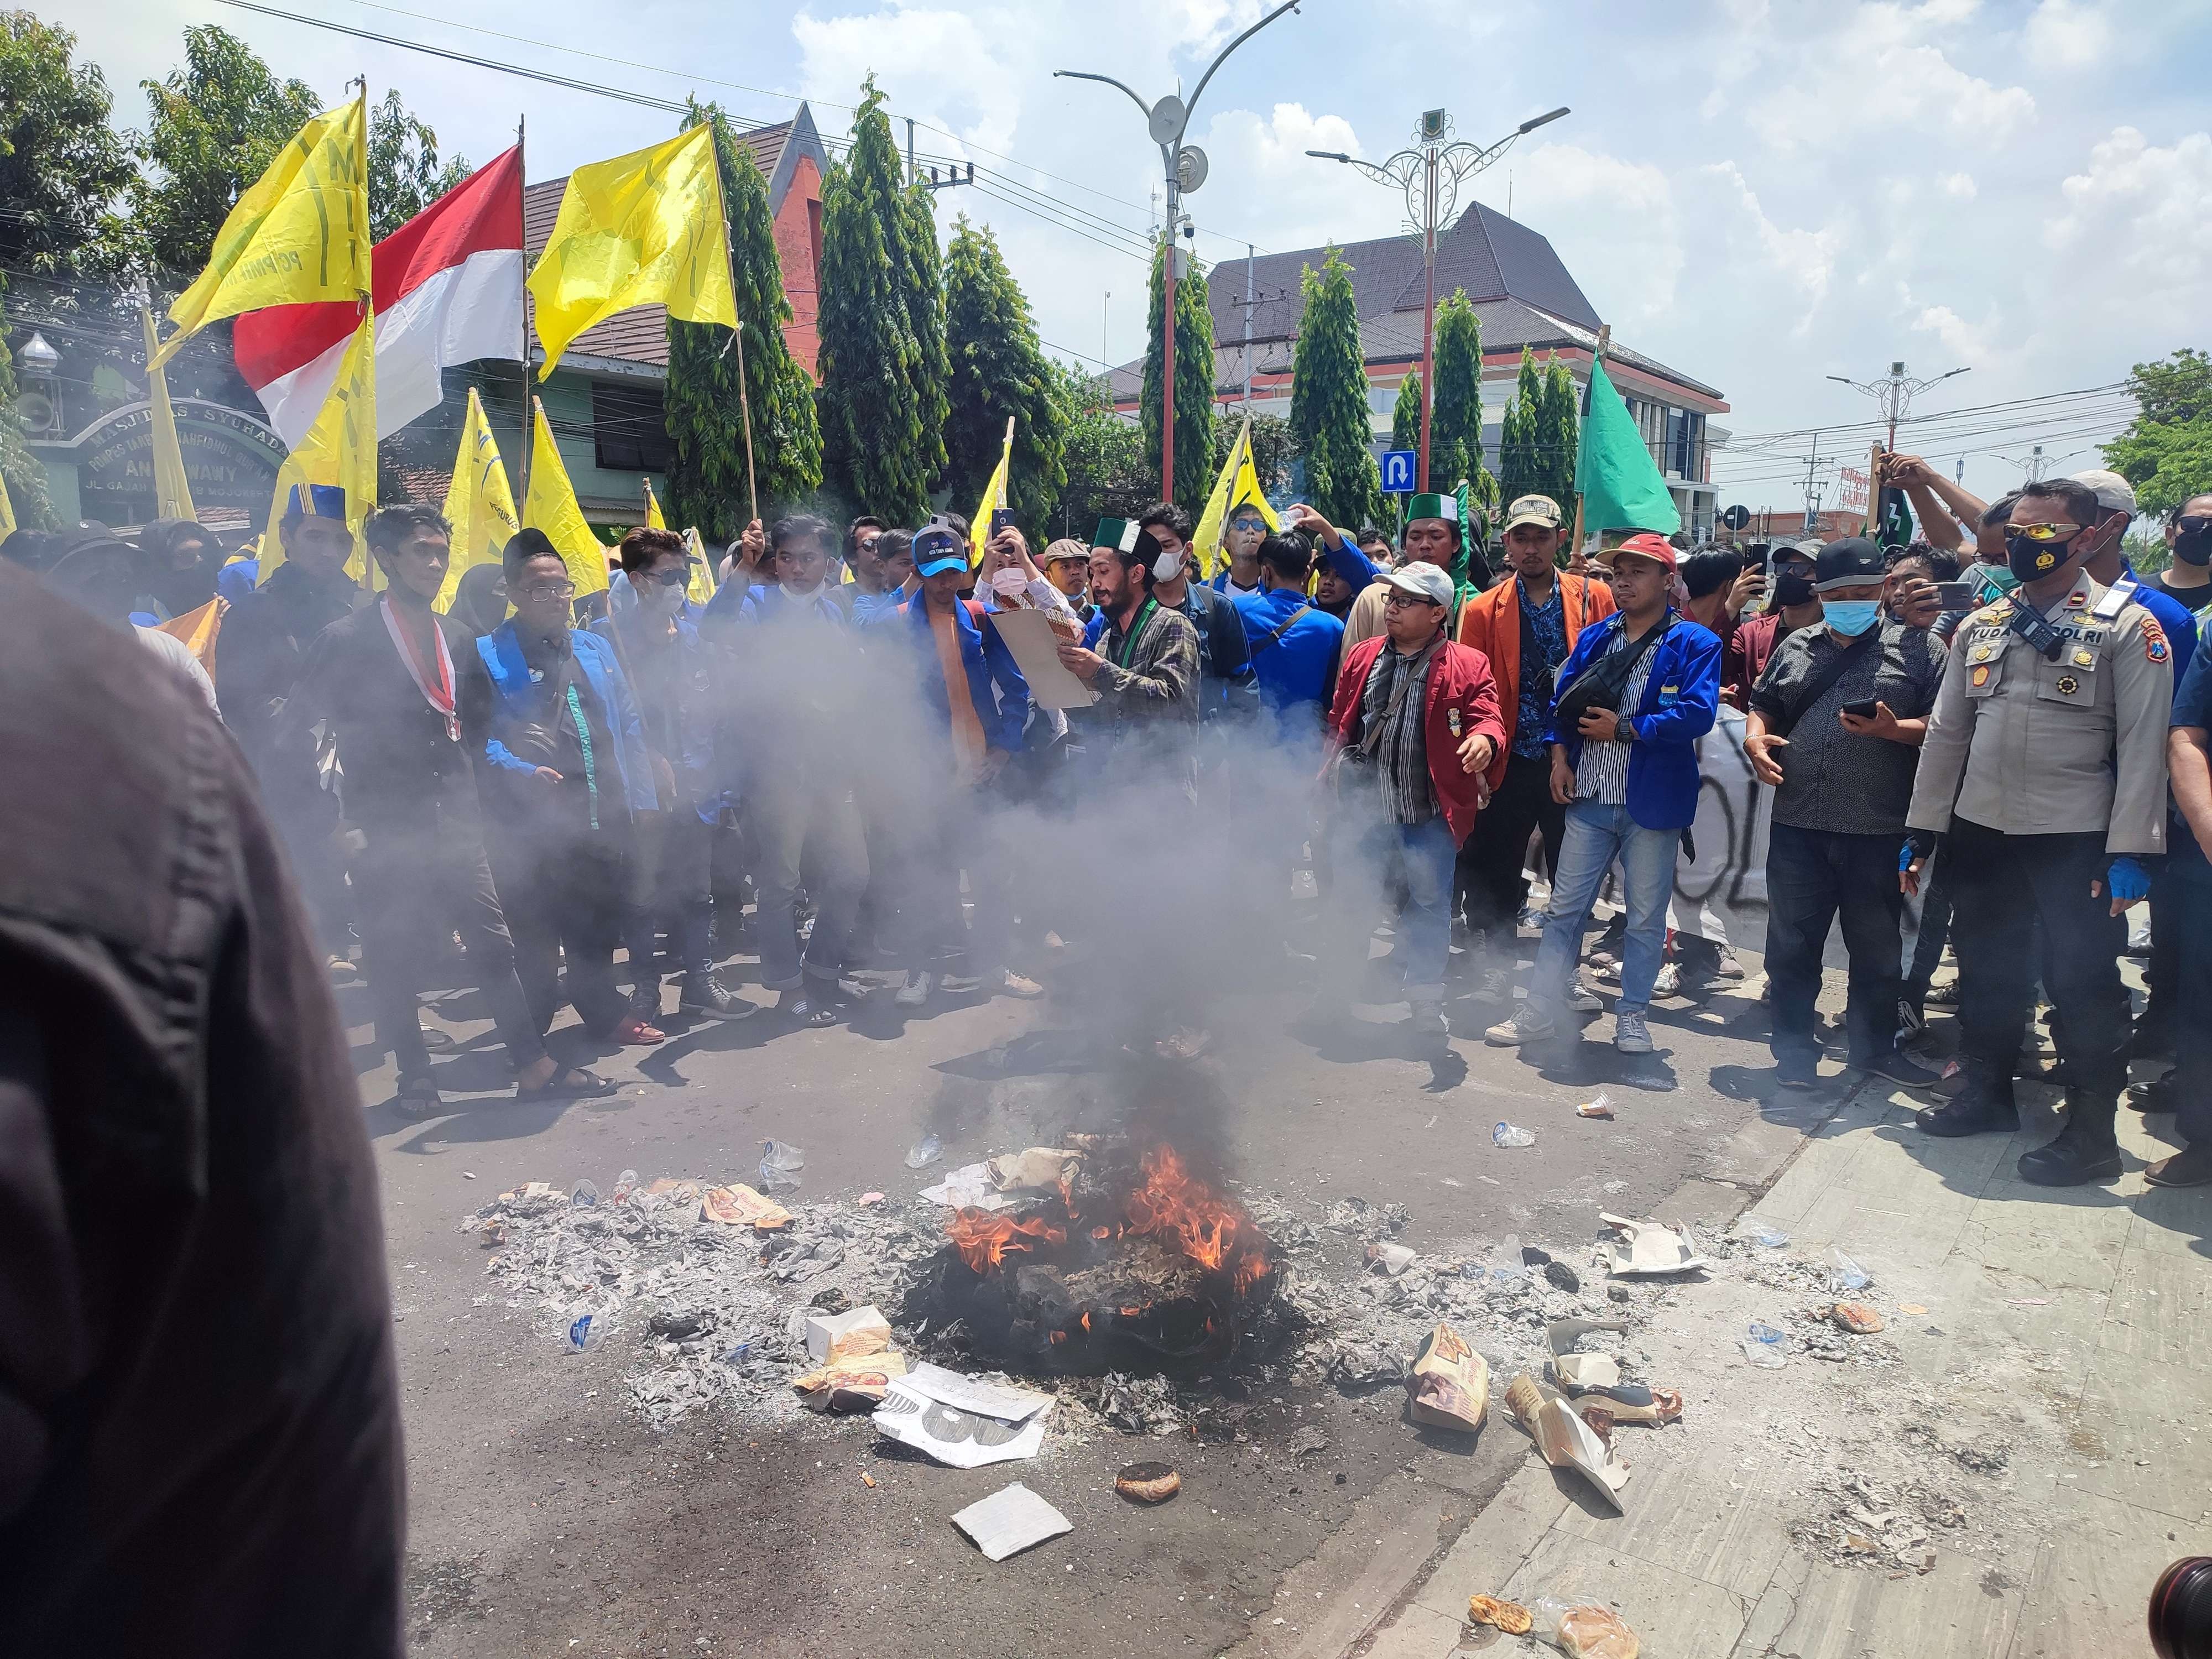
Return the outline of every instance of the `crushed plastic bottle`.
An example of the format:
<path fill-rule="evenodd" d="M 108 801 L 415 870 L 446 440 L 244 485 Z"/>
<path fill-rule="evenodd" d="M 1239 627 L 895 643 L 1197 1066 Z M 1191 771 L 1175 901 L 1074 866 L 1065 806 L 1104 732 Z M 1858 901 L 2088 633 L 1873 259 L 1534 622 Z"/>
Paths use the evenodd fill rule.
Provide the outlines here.
<path fill-rule="evenodd" d="M 1487 1274 L 1491 1282 L 1510 1285 L 1528 1282 L 1529 1276 L 1522 1243 L 1517 1236 L 1509 1236 L 1497 1246 L 1488 1261 Z"/>
<path fill-rule="evenodd" d="M 569 1326 L 568 1334 L 568 1352 L 581 1352 L 592 1339 L 593 1317 L 586 1313 L 576 1318 Z"/>
<path fill-rule="evenodd" d="M 1832 1247 L 1830 1256 L 1832 1266 L 1830 1279 L 1831 1289 L 1838 1291 L 1853 1291 L 1862 1289 L 1871 1282 L 1871 1274 L 1839 1249 Z"/>
<path fill-rule="evenodd" d="M 1764 1222 L 1754 1221 L 1743 1225 L 1741 1230 L 1741 1237 L 1763 1248 L 1779 1249 L 1788 1245 L 1791 1236 Z"/>
<path fill-rule="evenodd" d="M 1611 1121 L 1616 1117 L 1616 1113 L 1607 1094 L 1602 1091 L 1591 1100 L 1578 1106 L 1577 1109 L 1579 1117 Z"/>
<path fill-rule="evenodd" d="M 939 1160 L 943 1156 L 943 1147 L 939 1136 L 931 1133 L 921 1139 L 906 1155 L 905 1163 L 908 1169 L 920 1170 Z"/>
<path fill-rule="evenodd" d="M 596 1206 L 599 1200 L 599 1194 L 595 1184 L 587 1178 L 578 1181 L 572 1188 L 569 1197 L 572 1206 L 581 1207 Z"/>
<path fill-rule="evenodd" d="M 804 1167 L 805 1158 L 803 1149 L 775 1140 L 763 1141 L 763 1153 L 759 1170 L 763 1190 L 769 1193 L 795 1190 L 800 1184 L 794 1172 Z"/>
<path fill-rule="evenodd" d="M 753 1348 L 760 1340 L 761 1333 L 757 1330 L 746 1333 L 721 1355 L 721 1364 L 735 1367 L 748 1363 Z"/>
<path fill-rule="evenodd" d="M 1741 1346 L 1749 1363 L 1761 1369 L 1781 1369 L 1787 1362 L 1784 1349 L 1784 1334 L 1775 1328 L 1754 1321 L 1749 1327 Z"/>
<path fill-rule="evenodd" d="M 1535 1145 L 1536 1137 L 1532 1131 L 1500 1121 L 1494 1127 L 1492 1135 L 1493 1144 L 1502 1148 L 1527 1148 Z"/>
<path fill-rule="evenodd" d="M 633 1169 L 626 1169 L 618 1176 L 612 1195 L 612 1202 L 620 1203 L 629 1199 L 640 1186 L 640 1177 L 637 1171 Z"/>

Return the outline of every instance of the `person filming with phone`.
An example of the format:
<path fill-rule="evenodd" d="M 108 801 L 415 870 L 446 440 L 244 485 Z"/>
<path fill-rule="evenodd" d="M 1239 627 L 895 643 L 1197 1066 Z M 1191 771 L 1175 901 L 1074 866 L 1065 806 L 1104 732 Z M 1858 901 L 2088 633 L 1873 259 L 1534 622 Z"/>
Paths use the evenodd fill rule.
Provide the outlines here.
<path fill-rule="evenodd" d="M 1887 556 L 1873 541 L 1853 536 L 1820 549 L 1812 580 L 1820 623 L 1792 631 L 1775 651 L 1750 693 L 1745 750 L 1757 778 L 1776 789 L 1767 867 L 1769 907 L 1766 951 L 1778 1081 L 1790 1088 L 1814 1086 L 1820 1048 L 1814 1017 L 1826 939 L 1838 914 L 1850 961 L 1847 1064 L 1907 1087 L 1931 1088 L 1940 1078 L 1897 1048 L 1903 898 L 1894 870 L 1928 714 L 1940 689 L 1947 657 L 1941 641 L 1885 613 Z"/>

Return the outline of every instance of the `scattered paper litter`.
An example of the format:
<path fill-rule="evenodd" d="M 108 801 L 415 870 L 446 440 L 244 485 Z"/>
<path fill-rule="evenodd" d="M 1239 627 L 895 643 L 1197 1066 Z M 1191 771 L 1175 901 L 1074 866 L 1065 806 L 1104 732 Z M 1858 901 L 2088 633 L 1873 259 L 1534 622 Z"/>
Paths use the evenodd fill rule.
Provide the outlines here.
<path fill-rule="evenodd" d="M 987 1160 L 985 1166 L 996 1187 L 1002 1190 L 1048 1188 L 1060 1187 L 1069 1171 L 1082 1162 L 1083 1153 L 1073 1150 L 1032 1147 L 1018 1153 L 1000 1155 Z"/>
<path fill-rule="evenodd" d="M 1054 1395 L 1033 1390 L 992 1383 L 924 1362 L 916 1364 L 905 1380 L 908 1386 L 931 1399 L 961 1410 L 1019 1422 L 1038 1414 L 1054 1403 Z"/>
<path fill-rule="evenodd" d="M 923 1189 L 920 1195 L 925 1200 L 950 1207 L 976 1207 L 992 1211 L 1011 1207 L 1020 1200 L 1000 1193 L 992 1180 L 988 1164 L 981 1162 L 951 1170 L 938 1185 Z"/>
<path fill-rule="evenodd" d="M 781 1231 L 790 1226 L 793 1218 L 788 1209 L 744 1183 L 710 1188 L 701 1199 L 702 1218 L 731 1225 L 748 1225 L 762 1231 Z"/>
<path fill-rule="evenodd" d="M 1600 1219 L 1627 1235 L 1628 1249 L 1610 1243 L 1605 1246 L 1610 1271 L 1616 1277 L 1661 1276 L 1692 1271 L 1710 1266 L 1682 1234 L 1656 1222 L 1634 1220 L 1601 1212 Z"/>
<path fill-rule="evenodd" d="M 1073 1530 L 1071 1522 L 1058 1510 L 1018 1481 L 955 1514 L 951 1522 L 972 1540 L 988 1560 L 998 1562 L 1046 1540 Z"/>

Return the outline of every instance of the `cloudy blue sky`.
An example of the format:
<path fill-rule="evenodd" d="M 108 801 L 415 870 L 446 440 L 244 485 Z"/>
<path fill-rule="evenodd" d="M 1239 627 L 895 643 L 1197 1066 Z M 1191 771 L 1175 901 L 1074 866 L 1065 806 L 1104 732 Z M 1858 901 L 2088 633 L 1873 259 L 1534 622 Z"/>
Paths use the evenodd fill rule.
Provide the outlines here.
<path fill-rule="evenodd" d="M 1478 195 L 1549 236 L 1620 339 L 1724 390 L 1740 443 L 1719 466 L 1725 501 L 1794 504 L 1810 429 L 1866 420 L 1869 400 L 1824 376 L 1874 377 L 1899 357 L 1919 376 L 1972 366 L 1919 403 L 1927 412 L 1978 410 L 1923 428 L 1921 446 L 1993 493 L 2039 441 L 2065 471 L 2087 465 L 2127 413 L 2109 386 L 2136 361 L 2212 339 L 2212 107 L 2202 80 L 2212 56 L 2212 0 L 1683 0 L 1662 7 L 1554 0 L 1310 0 L 1242 48 L 1208 88 L 1194 127 L 1212 173 L 1190 204 L 1208 260 L 1391 233 L 1402 209 L 1349 169 L 1306 158 L 1309 147 L 1379 157 L 1405 143 L 1418 111 L 1445 106 L 1464 138 L 1486 139 L 1558 104 L 1573 107 L 1478 182 Z M 291 0 L 285 9 L 659 96 L 711 95 L 740 115 L 776 120 L 807 98 L 826 137 L 842 137 L 861 76 L 873 71 L 896 117 L 918 120 L 918 148 L 1000 173 L 992 193 L 948 191 L 940 203 L 992 223 L 1051 343 L 1066 354 L 1127 359 L 1141 343 L 1139 256 L 1158 164 L 1133 106 L 1109 88 L 1050 78 L 1058 67 L 1111 73 L 1150 95 L 1194 82 L 1219 46 L 1261 14 L 1257 0 L 758 4 L 753 0 L 486 0 L 441 12 L 427 1 Z M 528 114 L 532 179 L 647 143 L 669 130 L 661 112 L 433 59 L 200 0 L 33 0 L 73 30 L 117 90 L 119 125 L 143 119 L 137 82 L 173 66 L 185 25 L 218 21 L 334 99 L 349 75 L 399 88 L 451 149 L 487 158 Z M 1820 451 L 1864 446 L 1862 432 L 1832 431 Z"/>

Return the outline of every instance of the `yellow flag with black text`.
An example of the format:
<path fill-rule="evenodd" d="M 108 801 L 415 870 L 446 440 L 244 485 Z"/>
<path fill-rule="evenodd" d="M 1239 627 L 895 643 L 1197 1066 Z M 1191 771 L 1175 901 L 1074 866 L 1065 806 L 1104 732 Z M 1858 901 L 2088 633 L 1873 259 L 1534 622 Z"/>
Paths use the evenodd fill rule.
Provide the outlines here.
<path fill-rule="evenodd" d="M 521 527 L 501 453 L 476 388 L 470 387 L 465 423 L 443 512 L 452 526 L 451 557 L 447 575 L 434 604 L 441 612 L 449 611 L 462 576 L 469 568 L 501 562 L 507 543 Z"/>
<path fill-rule="evenodd" d="M 534 419 L 532 445 L 522 523 L 545 534 L 568 568 L 570 577 L 580 595 L 606 590 L 609 586 L 605 547 L 592 532 L 577 501 L 541 401 L 533 398 Z"/>
<path fill-rule="evenodd" d="M 367 115 L 365 94 L 311 120 L 279 151 L 262 176 L 240 196 L 216 235 L 209 264 L 167 311 L 177 328 L 155 352 L 154 368 L 167 362 L 190 336 L 210 323 L 252 310 L 292 303 L 359 300 L 370 295 L 372 235 L 368 214 L 366 154 Z"/>
<path fill-rule="evenodd" d="M 526 284 L 535 301 L 535 323 L 546 352 L 540 379 L 550 376 L 567 345 L 598 321 L 633 307 L 659 301 L 677 319 L 738 327 L 727 252 L 725 209 L 712 129 L 703 124 L 666 143 L 571 172 L 554 227 Z"/>
<path fill-rule="evenodd" d="M 359 582 L 368 565 L 362 525 L 376 502 L 377 470 L 374 321 L 366 306 L 346 349 L 330 393 L 301 443 L 292 450 L 279 470 L 260 555 L 259 580 L 264 583 L 285 558 L 280 526 L 294 485 L 336 485 L 344 489 L 346 520 L 354 534 L 355 546 L 345 569 Z"/>

